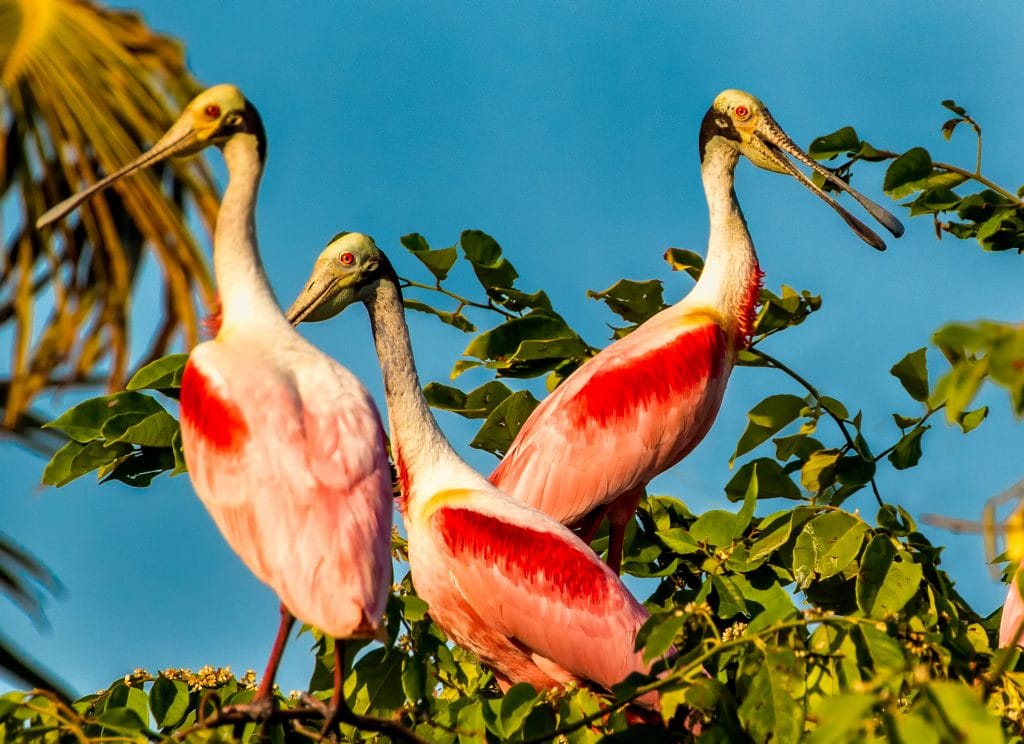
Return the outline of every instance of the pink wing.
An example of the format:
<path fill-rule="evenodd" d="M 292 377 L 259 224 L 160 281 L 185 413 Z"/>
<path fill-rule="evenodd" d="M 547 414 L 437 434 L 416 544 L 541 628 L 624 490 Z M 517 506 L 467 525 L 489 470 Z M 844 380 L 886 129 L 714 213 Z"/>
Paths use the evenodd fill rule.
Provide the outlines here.
<path fill-rule="evenodd" d="M 1019 577 L 1016 573 L 1011 583 L 1003 607 L 999 633 L 999 647 L 1006 647 L 1013 639 L 1019 626 L 1024 620 L 1024 599 L 1021 595 L 1021 590 L 1018 584 Z M 1018 639 L 1018 645 L 1024 648 L 1024 636 Z"/>
<path fill-rule="evenodd" d="M 704 313 L 680 317 L 672 307 L 587 362 L 540 404 L 523 426 L 506 456 L 489 478 L 499 489 L 568 525 L 597 507 L 609 503 L 634 486 L 641 486 L 685 456 L 705 436 L 718 411 L 733 358 L 728 335 L 712 317 Z"/>
<path fill-rule="evenodd" d="M 228 542 L 257 577 L 272 587 L 292 614 L 333 636 L 372 635 L 379 624 L 390 585 L 391 480 L 379 417 L 366 391 L 349 372 L 309 347 L 293 349 L 287 365 L 276 365 L 272 352 L 237 348 L 219 340 L 197 346 L 186 367 L 181 391 L 182 440 L 194 487 Z"/>
<path fill-rule="evenodd" d="M 609 687 L 633 672 L 649 669 L 633 649 L 636 633 L 649 614 L 586 545 L 563 527 L 501 495 L 487 493 L 472 506 L 442 506 L 433 513 L 430 521 L 452 580 L 470 607 L 494 628 L 538 656 L 546 658 L 576 676 Z"/>

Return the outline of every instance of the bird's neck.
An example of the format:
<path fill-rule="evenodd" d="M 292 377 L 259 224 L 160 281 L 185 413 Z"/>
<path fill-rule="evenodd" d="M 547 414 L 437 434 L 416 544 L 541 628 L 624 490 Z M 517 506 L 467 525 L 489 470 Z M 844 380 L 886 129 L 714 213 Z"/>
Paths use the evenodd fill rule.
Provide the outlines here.
<path fill-rule="evenodd" d="M 255 208 L 263 165 L 258 153 L 258 143 L 256 137 L 246 134 L 238 134 L 229 139 L 223 149 L 229 177 L 217 218 L 214 240 L 214 271 L 219 292 L 222 314 L 221 333 L 237 328 L 282 324 L 287 326 L 270 286 L 258 252 L 255 221 Z"/>
<path fill-rule="evenodd" d="M 384 382 L 390 428 L 392 453 L 398 473 L 403 499 L 403 508 L 414 508 L 406 499 L 416 498 L 409 487 L 411 482 L 424 475 L 430 467 L 442 461 L 456 462 L 461 461 L 438 426 L 421 389 L 415 365 L 400 289 L 393 282 L 381 281 L 367 306 Z"/>
<path fill-rule="evenodd" d="M 702 178 L 709 210 L 710 236 L 706 261 L 701 277 L 687 299 L 697 305 L 712 306 L 720 315 L 738 344 L 744 347 L 749 340 L 756 314 L 756 307 L 762 275 L 752 240 L 734 190 L 734 173 L 739 156 L 733 148 L 724 147 L 708 147 L 702 166 Z"/>

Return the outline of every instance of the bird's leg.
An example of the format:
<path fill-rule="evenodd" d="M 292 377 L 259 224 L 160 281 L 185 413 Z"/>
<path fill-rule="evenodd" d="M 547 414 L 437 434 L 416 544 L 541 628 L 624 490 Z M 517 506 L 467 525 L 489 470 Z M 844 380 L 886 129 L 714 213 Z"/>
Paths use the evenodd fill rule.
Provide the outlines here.
<path fill-rule="evenodd" d="M 593 540 L 601 524 L 611 507 L 610 503 L 597 507 L 573 523 L 571 527 L 583 541 L 589 545 Z"/>
<path fill-rule="evenodd" d="M 641 484 L 623 493 L 611 504 L 608 510 L 609 522 L 609 544 L 607 560 L 608 565 L 616 574 L 620 574 L 623 555 L 624 539 L 627 526 L 634 518 L 637 506 L 645 491 L 645 486 Z"/>
<path fill-rule="evenodd" d="M 275 704 L 273 693 L 274 683 L 284 649 L 290 632 L 296 619 L 282 603 L 280 609 L 281 619 L 275 640 L 263 676 L 252 701 L 248 704 L 231 705 L 221 711 L 222 716 L 242 715 L 246 716 L 251 720 L 266 720 L 274 712 Z"/>
<path fill-rule="evenodd" d="M 272 708 L 273 694 L 273 686 L 287 640 L 295 621 L 294 617 L 282 603 L 280 607 L 281 621 L 263 676 L 252 703 L 253 705 L 266 706 Z"/>

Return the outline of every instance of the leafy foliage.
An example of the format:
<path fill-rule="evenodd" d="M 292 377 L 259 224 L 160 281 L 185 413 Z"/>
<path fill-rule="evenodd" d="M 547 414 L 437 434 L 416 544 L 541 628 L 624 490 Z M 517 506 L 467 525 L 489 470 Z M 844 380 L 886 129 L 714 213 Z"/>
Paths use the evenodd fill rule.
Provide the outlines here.
<path fill-rule="evenodd" d="M 1016 415 L 1024 416 L 1024 345 L 1021 325 L 986 322 L 948 324 L 931 339 L 947 363 L 936 371 L 924 347 L 886 364 L 908 398 L 884 436 L 871 435 L 857 407 L 830 396 L 770 352 L 771 337 L 799 326 L 823 307 L 819 295 L 782 286 L 777 293 L 762 289 L 752 343 L 738 363 L 777 372 L 768 377 L 785 383 L 753 407 L 732 456 L 737 471 L 724 490 L 740 508 L 694 514 L 675 497 L 648 495 L 626 535 L 624 571 L 648 582 L 650 618 L 637 640 L 647 659 L 658 660 L 651 678 L 634 676 L 609 691 L 569 687 L 539 694 L 525 684 L 503 691 L 472 655 L 448 643 L 407 576 L 395 587 L 387 612 L 387 640 L 371 646 L 350 645 L 345 656 L 344 695 L 353 712 L 379 720 L 341 726 L 335 736 L 354 741 L 375 736 L 414 741 L 679 741 L 697 737 L 712 741 L 1004 741 L 1024 732 L 1024 664 L 1017 649 L 996 649 L 996 617 L 981 618 L 961 598 L 941 566 L 941 555 L 902 508 L 885 500 L 874 479 L 881 467 L 903 472 L 921 464 L 936 413 L 968 433 L 984 421 L 988 408 L 969 409 L 985 379 L 1007 389 Z M 419 233 L 400 240 L 429 277 L 405 280 L 408 309 L 429 314 L 471 336 L 447 383 L 431 382 L 424 388 L 431 405 L 481 422 L 471 445 L 502 456 L 537 401 L 518 381 L 544 376 L 550 391 L 598 350 L 569 325 L 542 290 L 523 289 L 521 277 L 494 237 L 469 229 L 452 245 L 436 249 Z M 254 674 L 237 678 L 226 669 L 138 671 L 72 703 L 46 690 L 0 695 L 0 738 L 4 741 L 303 741 L 318 737 L 334 679 L 327 641 L 313 629 L 315 667 L 306 692 L 278 699 L 279 711 L 263 724 L 223 711 L 253 698 Z M 184 471 L 174 405 L 185 356 L 158 357 L 136 373 L 124 391 L 82 402 L 48 425 L 70 440 L 49 462 L 43 481 L 59 486 L 89 472 L 144 488 L 159 473 Z M 947 139 L 965 124 L 979 139 L 979 161 L 974 171 L 935 161 L 922 146 L 899 153 L 874 148 L 848 126 L 813 142 L 811 152 L 821 159 L 849 156 L 837 171 L 846 178 L 856 162 L 888 162 L 884 189 L 916 215 L 932 215 L 937 234 L 974 239 L 986 250 L 1024 250 L 1022 201 L 980 174 L 980 127 L 962 108 L 947 100 L 952 117 L 940 130 Z M 664 308 L 662 280 L 623 279 L 588 294 L 616 315 L 612 336 L 618 339 Z M 664 255 L 671 268 L 697 279 L 704 265 L 699 255 L 672 247 Z M 644 717 L 633 702 L 652 691 L 660 694 L 659 711 Z M 15 597 L 27 597 L 23 578 L 0 563 L 0 581 L 9 578 Z M 73 229 L 89 237 L 111 217 L 101 211 Z M 469 391 L 449 383 L 469 373 L 489 378 Z M 475 282 L 474 298 L 451 289 L 460 274 Z M 396 532 L 392 549 L 397 562 L 407 561 L 407 544 Z M 44 184 L 57 199 L 76 185 Z M 15 557 L 13 564 L 35 581 L 41 575 Z M 779 509 L 758 517 L 759 501 Z M 607 536 L 600 533 L 592 546 L 606 550 Z"/>
<path fill-rule="evenodd" d="M 0 387 L 1 427 L 20 434 L 49 454 L 63 441 L 38 436 L 39 415 L 29 411 L 34 397 L 46 388 L 79 384 L 123 386 L 133 360 L 151 361 L 165 354 L 178 337 L 191 347 L 198 337 L 197 293 L 209 304 L 213 297 L 212 279 L 188 218 L 195 217 L 210 233 L 219 201 L 209 170 L 201 160 L 175 161 L 158 174 L 138 174 L 130 183 L 99 198 L 57 227 L 36 231 L 35 220 L 48 207 L 122 165 L 145 144 L 152 144 L 199 88 L 186 69 L 180 45 L 149 30 L 135 14 L 105 10 L 87 2 L 64 0 L 0 0 L 0 83 L 3 111 L 0 144 L 4 154 L 0 177 L 0 201 L 5 209 L 4 254 L 0 295 L 0 323 L 13 325 L 11 367 Z M 151 332 L 152 346 L 144 352 L 130 348 L 128 329 L 135 283 L 148 255 L 161 266 L 164 318 Z"/>
<path fill-rule="evenodd" d="M 941 566 L 941 555 L 900 507 L 885 503 L 873 481 L 878 468 L 911 469 L 922 460 L 931 418 L 942 409 L 967 432 L 985 417 L 960 407 L 951 415 L 954 366 L 936 379 L 921 348 L 892 364 L 893 382 L 907 391 L 907 407 L 893 414 L 889 441 L 869 443 L 861 413 L 825 393 L 762 348 L 770 337 L 801 325 L 822 308 L 820 296 L 783 286 L 777 293 L 763 289 L 752 347 L 740 363 L 783 373 L 792 389 L 773 393 L 752 408 L 733 457 L 740 464 L 725 493 L 741 507 L 695 515 L 674 497 L 649 495 L 627 534 L 623 570 L 651 582 L 650 617 L 638 640 L 651 660 L 675 651 L 656 678 L 627 680 L 608 695 L 577 687 L 540 694 L 523 685 L 501 694 L 491 674 L 469 654 L 448 644 L 406 575 L 388 608 L 388 642 L 351 655 L 344 688 L 353 711 L 400 723 L 412 734 L 431 741 L 543 741 L 562 735 L 572 741 L 596 741 L 628 735 L 675 742 L 697 730 L 713 741 L 893 739 L 926 728 L 943 738 L 988 737 L 997 742 L 1016 729 L 1024 701 L 1024 672 L 1016 671 L 1018 653 L 995 649 L 995 619 L 980 618 L 959 596 Z M 435 381 L 424 386 L 430 404 L 481 422 L 472 445 L 501 456 L 537 400 L 509 385 L 515 378 L 546 375 L 549 388 L 597 351 L 558 315 L 545 294 L 518 288 L 519 274 L 495 240 L 478 231 L 466 231 L 454 246 L 434 250 L 422 235 L 407 235 L 401 242 L 423 265 L 431 281 L 405 280 L 410 309 L 427 312 L 472 336 L 452 377 L 473 367 L 494 377 L 470 390 Z M 96 468 L 101 476 L 143 485 L 158 471 L 182 467 L 172 417 L 145 389 L 174 399 L 184 359 L 179 354 L 140 369 L 126 391 L 75 406 L 52 424 L 74 440 L 46 471 L 52 482 Z M 172 675 L 141 675 L 126 694 L 123 682 L 65 709 L 48 698 L 15 695 L 5 722 L 8 740 L 19 741 L 34 727 L 73 724 L 94 735 L 107 729 L 135 739 L 209 735 L 216 706 L 246 701 L 253 693 L 225 675 L 212 696 L 200 695 Z M 620 319 L 612 335 L 621 336 L 663 308 L 661 280 L 623 281 L 591 294 Z M 263 729 L 272 740 L 298 741 L 323 724 L 318 709 L 302 697 L 279 700 L 284 712 Z M 670 728 L 634 721 L 629 702 L 654 689 L 661 692 L 661 718 Z M 317 666 L 306 694 L 323 699 L 330 691 L 332 658 L 317 635 Z M 841 505 L 868 486 L 880 506 L 872 523 Z M 672 249 L 665 255 L 671 267 L 699 277 L 700 259 Z M 995 347 L 967 334 L 942 338 L 964 355 Z M 447 285 L 461 271 L 480 285 L 479 298 L 460 296 Z M 754 516 L 758 501 L 782 497 L 796 502 L 762 517 Z M 405 560 L 405 540 L 395 534 L 394 555 Z M 605 550 L 608 536 L 600 533 L 593 547 Z M 248 736 L 258 724 L 247 723 L 236 736 Z"/>

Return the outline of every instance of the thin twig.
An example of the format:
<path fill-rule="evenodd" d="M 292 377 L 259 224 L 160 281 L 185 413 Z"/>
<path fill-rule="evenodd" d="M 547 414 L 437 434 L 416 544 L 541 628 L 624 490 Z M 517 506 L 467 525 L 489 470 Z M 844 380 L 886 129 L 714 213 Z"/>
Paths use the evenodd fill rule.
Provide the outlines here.
<path fill-rule="evenodd" d="M 467 306 L 485 310 L 493 311 L 502 315 L 508 319 L 520 317 L 496 305 L 489 298 L 486 304 L 480 303 L 461 296 L 441 286 L 440 280 L 434 286 L 404 278 L 400 278 L 402 288 L 410 287 L 430 291 L 437 292 L 455 300 L 460 303 L 460 308 L 456 311 L 456 315 L 463 307 Z"/>
<path fill-rule="evenodd" d="M 759 358 L 769 366 L 773 367 L 786 374 L 803 387 L 818 401 L 822 401 L 822 395 L 813 385 L 798 373 L 774 357 L 758 349 L 751 347 L 748 351 Z M 827 406 L 822 406 L 822 410 L 834 421 L 842 433 L 850 449 L 857 451 L 854 441 L 846 425 L 846 421 L 834 413 Z M 882 499 L 874 475 L 868 480 L 879 507 L 886 505 Z"/>

